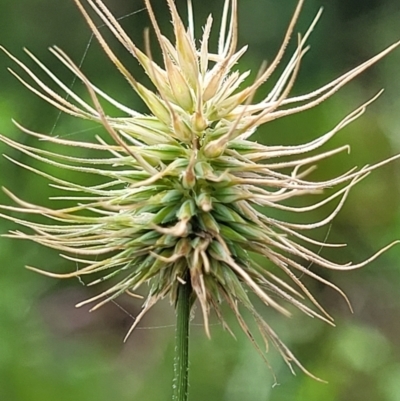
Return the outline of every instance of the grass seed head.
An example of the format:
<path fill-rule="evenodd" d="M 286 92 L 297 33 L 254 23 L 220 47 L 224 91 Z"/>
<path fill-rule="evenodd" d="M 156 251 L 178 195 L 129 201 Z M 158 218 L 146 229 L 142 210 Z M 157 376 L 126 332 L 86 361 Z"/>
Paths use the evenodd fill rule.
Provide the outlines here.
<path fill-rule="evenodd" d="M 30 52 L 25 51 L 64 94 L 52 89 L 24 64 L 4 49 L 29 80 L 11 71 L 29 89 L 64 113 L 101 124 L 113 142 L 98 138 L 97 142 L 73 141 L 37 133 L 16 124 L 28 135 L 60 145 L 99 151 L 100 158 L 79 158 L 36 148 L 1 136 L 4 143 L 35 159 L 55 167 L 104 177 L 107 181 L 101 185 L 87 186 L 68 181 L 13 160 L 17 164 L 49 179 L 53 185 L 72 195 L 60 197 L 77 203 L 69 208 L 52 209 L 28 203 L 7 191 L 17 206 L 2 206 L 3 216 L 29 229 L 29 233 L 14 230 L 8 236 L 30 240 L 62 252 L 66 258 L 84 267 L 71 273 L 57 274 L 29 267 L 51 277 L 69 277 L 102 276 L 90 283 L 111 282 L 107 290 L 79 304 L 93 304 L 95 309 L 124 293 L 134 294 L 145 283 L 150 289 L 143 308 L 131 330 L 155 303 L 167 295 L 175 305 L 178 286 L 190 279 L 194 299 L 200 304 L 207 334 L 209 314 L 212 309 L 228 330 L 221 308 L 222 301 L 231 308 L 244 332 L 258 348 L 239 308 L 246 308 L 254 318 L 265 341 L 272 341 L 290 367 L 293 363 L 309 374 L 253 306 L 250 293 L 254 294 L 266 305 L 289 317 L 294 306 L 306 314 L 333 324 L 333 319 L 312 295 L 300 277 L 310 277 L 338 291 L 347 301 L 347 297 L 339 288 L 306 267 L 311 263 L 327 269 L 348 270 L 364 266 L 391 246 L 385 247 L 363 263 L 342 265 L 326 259 L 309 249 L 313 246 L 338 247 L 342 244 L 318 243 L 303 232 L 329 224 L 339 212 L 351 188 L 375 169 L 391 159 L 358 170 L 354 169 L 325 181 L 314 181 L 307 178 L 318 161 L 347 150 L 347 146 L 327 151 L 316 152 L 341 129 L 363 114 L 366 108 L 379 94 L 352 112 L 328 132 L 308 143 L 292 146 L 268 146 L 250 140 L 258 126 L 317 106 L 366 69 L 394 49 L 397 43 L 331 82 L 306 94 L 289 97 L 307 48 L 306 41 L 320 16 L 319 12 L 304 35 L 298 35 L 297 46 L 279 77 L 273 77 L 293 33 L 303 2 L 299 1 L 277 55 L 268 66 L 263 66 L 252 84 L 242 87 L 250 72 L 240 73 L 235 67 L 248 47 L 237 49 L 237 0 L 225 0 L 217 49 L 213 52 L 208 47 L 213 18 L 208 18 L 199 41 L 194 36 L 193 10 L 189 1 L 189 29 L 185 27 L 172 0 L 167 0 L 172 18 L 175 36 L 173 42 L 161 34 L 150 0 L 144 0 L 162 53 L 163 65 L 156 64 L 151 56 L 147 39 L 146 52 L 139 50 L 101 0 L 86 0 L 87 8 L 78 0 L 74 0 L 106 54 L 149 109 L 150 114 L 141 114 L 121 104 L 96 87 L 61 49 L 54 47 L 50 50 L 85 86 L 92 102 L 85 101 L 59 79 Z M 97 15 L 126 49 L 141 64 L 155 89 L 146 88 L 134 78 L 109 46 L 86 9 Z M 338 203 L 332 212 L 320 221 L 303 224 L 273 218 L 272 210 L 287 211 L 288 215 L 316 210 L 331 201 Z M 288 205 L 287 200 L 303 195 L 318 194 L 331 187 L 338 188 L 334 194 L 307 206 L 297 207 Z M 6 211 L 44 215 L 52 221 L 46 225 L 11 217 Z M 273 78 L 275 82 L 265 99 L 254 103 L 253 96 L 264 83 Z M 106 114 L 99 100 L 111 102 L 124 116 L 113 117 Z M 254 254 L 270 262 L 262 265 L 256 262 Z"/>

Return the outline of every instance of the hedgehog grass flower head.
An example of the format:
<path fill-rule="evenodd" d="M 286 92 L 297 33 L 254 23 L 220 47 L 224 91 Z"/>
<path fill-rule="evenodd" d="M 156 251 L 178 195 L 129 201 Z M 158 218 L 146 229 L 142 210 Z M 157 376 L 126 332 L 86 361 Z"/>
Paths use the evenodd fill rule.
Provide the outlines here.
<path fill-rule="evenodd" d="M 56 47 L 50 50 L 87 88 L 92 104 L 87 103 L 63 83 L 32 54 L 26 51 L 36 63 L 69 97 L 64 97 L 49 87 L 21 62 L 8 53 L 34 83 L 29 83 L 14 72 L 17 78 L 33 92 L 65 113 L 102 124 L 115 144 L 110 144 L 98 137 L 95 143 L 68 140 L 36 133 L 18 125 L 28 135 L 62 145 L 108 152 L 109 156 L 95 159 L 73 157 L 31 147 L 2 136 L 2 141 L 37 160 L 62 169 L 98 175 L 108 179 L 104 184 L 93 186 L 84 186 L 55 177 L 14 160 L 18 164 L 49 179 L 55 187 L 78 195 L 60 197 L 76 202 L 76 206 L 56 210 L 27 203 L 6 191 L 19 206 L 1 206 L 6 210 L 43 215 L 56 223 L 42 224 L 2 215 L 31 230 L 31 234 L 15 231 L 10 236 L 30 240 L 61 251 L 65 257 L 84 267 L 69 274 L 57 274 L 31 268 L 53 277 L 83 277 L 96 273 L 102 276 L 90 284 L 108 281 L 113 284 L 106 291 L 79 304 L 95 303 L 95 309 L 124 293 L 134 294 L 146 282 L 150 289 L 142 310 L 131 328 L 130 333 L 146 312 L 161 298 L 169 295 L 172 305 L 176 302 L 179 285 L 190 283 L 193 303 L 197 300 L 201 308 L 205 329 L 209 336 L 209 311 L 214 311 L 226 329 L 230 331 L 221 310 L 221 303 L 229 305 L 245 333 L 260 351 L 240 310 L 243 306 L 254 318 L 266 342 L 272 341 L 290 367 L 292 362 L 308 373 L 253 306 L 249 293 L 254 293 L 265 304 L 288 317 L 290 304 L 308 315 L 332 324 L 333 319 L 316 300 L 299 277 L 310 277 L 336 290 L 347 300 L 345 295 L 339 288 L 307 268 L 309 262 L 327 269 L 348 270 L 363 266 L 387 249 L 390 245 L 362 263 L 339 265 L 310 250 L 311 246 L 338 247 L 343 245 L 322 243 L 309 238 L 303 232 L 329 224 L 340 210 L 350 189 L 372 170 L 388 161 L 346 173 L 326 181 L 315 182 L 306 179 L 316 162 L 346 150 L 347 146 L 317 154 L 313 152 L 331 139 L 337 132 L 362 114 L 375 97 L 348 115 L 333 129 L 309 143 L 293 146 L 267 146 L 249 140 L 258 126 L 279 118 L 304 111 L 318 105 L 367 68 L 390 52 L 398 43 L 319 89 L 297 97 L 289 97 L 304 55 L 308 49 L 305 44 L 319 17 L 320 11 L 303 37 L 299 35 L 296 49 L 266 98 L 253 103 L 253 95 L 271 76 L 280 62 L 293 32 L 303 1 L 299 2 L 275 59 L 267 66 L 262 66 L 254 82 L 248 87 L 240 88 L 250 72 L 239 73 L 234 67 L 247 48 L 237 49 L 237 0 L 225 0 L 221 21 L 217 52 L 211 52 L 208 45 L 213 19 L 209 15 L 200 41 L 195 41 L 192 8 L 189 0 L 189 25 L 186 29 L 172 0 L 167 0 L 171 13 L 175 36 L 174 43 L 162 35 L 149 0 L 144 0 L 163 56 L 163 66 L 156 65 L 151 56 L 147 39 L 147 52 L 139 50 L 101 0 L 86 0 L 94 12 L 145 70 L 156 90 L 152 91 L 135 80 L 108 45 L 94 22 L 79 0 L 74 0 L 106 54 L 149 108 L 150 115 L 140 114 L 110 98 L 90 81 L 63 51 Z M 296 213 L 312 211 L 336 199 L 337 203 L 332 212 L 321 221 L 303 225 L 278 220 L 260 212 L 260 207 Z M 322 200 L 304 207 L 289 206 L 286 200 L 306 194 L 314 194 L 336 186 L 338 191 Z M 112 117 L 105 114 L 100 103 L 100 97 L 118 108 L 126 117 Z M 253 259 L 256 254 L 268 260 L 270 265 L 262 266 Z"/>

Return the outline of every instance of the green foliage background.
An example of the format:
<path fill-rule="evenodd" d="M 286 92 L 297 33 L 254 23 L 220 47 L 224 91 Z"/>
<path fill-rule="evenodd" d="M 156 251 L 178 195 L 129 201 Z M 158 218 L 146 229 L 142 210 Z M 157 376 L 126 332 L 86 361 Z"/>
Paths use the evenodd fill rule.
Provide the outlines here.
<path fill-rule="evenodd" d="M 121 298 L 118 306 L 111 304 L 90 315 L 86 309 L 75 309 L 74 304 L 94 293 L 75 280 L 59 281 L 40 276 L 24 269 L 27 264 L 54 271 L 72 271 L 75 267 L 51 251 L 32 244 L 1 238 L 0 246 L 0 401 L 170 400 L 171 392 L 174 312 L 167 302 L 159 305 L 146 318 L 126 344 L 121 341 L 141 305 L 137 301 Z M 263 313 L 308 369 L 330 383 L 321 385 L 301 373 L 294 377 L 271 348 L 270 361 L 280 385 L 273 387 L 272 373 L 237 327 L 236 341 L 217 325 L 212 326 L 212 341 L 206 338 L 197 315 L 192 324 L 190 401 L 249 401 L 370 401 L 400 401 L 400 250 L 397 246 L 361 271 L 322 273 L 349 293 L 355 312 L 350 313 L 339 295 L 312 282 L 307 282 L 327 309 L 336 317 L 337 329 L 298 314 L 290 321 L 264 308 Z M 314 178 L 330 177 L 354 165 L 360 166 L 381 160 L 400 151 L 400 50 L 397 50 L 315 110 L 266 125 L 257 135 L 257 140 L 273 144 L 301 143 L 327 132 L 346 114 L 383 87 L 387 90 L 361 119 L 339 133 L 329 146 L 350 143 L 352 152 L 321 164 Z M 400 6 L 398 0 L 307 0 L 297 29 L 303 33 L 320 6 L 325 6 L 325 12 L 310 40 L 311 49 L 304 61 L 294 93 L 309 91 L 336 77 L 400 38 Z M 45 48 L 56 43 L 78 63 L 87 48 L 90 33 L 72 0 L 3 0 L 0 15 L 0 43 L 32 66 L 22 49 L 25 45 L 68 84 L 73 79 Z M 361 261 L 400 235 L 399 181 L 400 161 L 380 169 L 355 188 L 341 213 L 330 228 L 328 240 L 348 243 L 350 248 L 323 253 L 337 261 Z M 7 67 L 17 68 L 4 54 L 0 54 L 0 133 L 35 146 L 48 146 L 24 135 L 11 123 L 11 117 L 33 130 L 78 140 L 91 139 L 100 130 L 63 116 L 25 89 L 6 71 Z M 296 1 L 239 0 L 240 24 L 240 43 L 250 45 L 240 69 L 251 68 L 254 74 L 263 59 L 271 60 L 278 48 Z M 131 107 L 144 111 L 136 96 L 113 68 L 94 41 L 89 47 L 82 69 L 97 85 Z M 47 198 L 55 193 L 43 179 L 21 169 L 2 158 L 0 162 L 0 183 L 31 203 L 52 204 Z M 146 12 L 132 13 L 143 8 L 142 0 L 111 0 L 107 2 L 117 16 L 127 16 L 121 22 L 138 44 L 143 45 L 143 29 L 150 24 Z M 208 12 L 213 12 L 217 26 L 222 0 L 198 0 L 194 3 L 199 34 Z M 162 26 L 170 33 L 169 17 L 163 0 L 155 3 Z M 126 63 L 139 79 L 143 75 L 136 62 L 119 50 Z M 0 151 L 27 163 L 35 163 L 1 144 Z M 0 224 L 0 232 L 5 233 L 16 226 L 3 220 Z M 331 207 L 308 217 L 314 222 L 333 209 Z M 315 237 L 324 240 L 327 229 L 315 232 Z M 186 9 L 185 0 L 178 0 L 183 15 Z M 10 200 L 1 193 L 0 203 L 10 204 Z M 84 95 L 82 84 L 73 86 Z M 154 44 L 153 53 L 157 59 L 157 48 Z"/>

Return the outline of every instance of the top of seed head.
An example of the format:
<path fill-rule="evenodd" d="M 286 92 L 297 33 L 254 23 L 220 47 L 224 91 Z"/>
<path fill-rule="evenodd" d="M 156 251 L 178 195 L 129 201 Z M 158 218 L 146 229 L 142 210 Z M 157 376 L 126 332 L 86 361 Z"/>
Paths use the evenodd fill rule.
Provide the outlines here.
<path fill-rule="evenodd" d="M 263 100 L 253 104 L 253 94 L 272 75 L 283 56 L 303 4 L 302 0 L 298 4 L 276 57 L 268 67 L 263 66 L 254 82 L 249 87 L 240 87 L 250 72 L 240 73 L 234 67 L 247 48 L 237 49 L 237 0 L 225 0 L 222 16 L 217 53 L 210 52 L 208 43 L 213 20 L 209 15 L 199 43 L 194 38 L 193 12 L 189 1 L 189 28 L 185 27 L 172 0 L 168 0 L 175 34 L 175 43 L 171 43 L 160 31 L 150 1 L 144 0 L 162 52 L 164 66 L 159 66 L 153 61 L 147 44 L 146 54 L 137 48 L 101 0 L 86 0 L 94 12 L 143 67 L 156 89 L 152 91 L 136 81 L 113 52 L 79 0 L 74 0 L 105 52 L 150 110 L 150 115 L 139 114 L 109 97 L 91 82 L 62 50 L 54 46 L 50 51 L 84 83 L 91 97 L 92 105 L 80 98 L 26 49 L 27 54 L 69 97 L 64 97 L 53 90 L 20 61 L 3 49 L 31 79 L 35 87 L 10 70 L 30 90 L 65 113 L 101 123 L 116 144 L 111 144 L 98 137 L 98 143 L 66 140 L 33 132 L 17 124 L 27 134 L 58 144 L 109 152 L 109 157 L 86 159 L 59 154 L 26 145 L 1 136 L 3 142 L 36 159 L 60 168 L 103 176 L 108 180 L 101 185 L 87 186 L 63 180 L 9 158 L 15 163 L 49 179 L 54 186 L 75 196 L 62 196 L 57 199 L 76 201 L 76 206 L 62 209 L 51 209 L 27 203 L 6 191 L 19 206 L 0 206 L 5 210 L 44 215 L 57 223 L 41 224 L 1 215 L 32 230 L 32 234 L 15 231 L 8 236 L 27 239 L 63 251 L 63 256 L 83 266 L 77 271 L 67 274 L 57 274 L 30 268 L 53 277 L 81 277 L 102 271 L 103 276 L 88 285 L 109 280 L 113 283 L 108 290 L 78 305 L 95 302 L 94 310 L 123 293 L 133 294 L 144 283 L 150 283 L 150 290 L 143 309 L 128 334 L 132 331 L 146 311 L 167 294 L 175 303 L 179 284 L 189 279 L 195 296 L 201 306 L 206 331 L 209 336 L 208 318 L 211 308 L 230 332 L 220 309 L 221 302 L 227 302 L 247 336 L 255 343 L 239 309 L 239 303 L 248 309 L 257 323 L 265 341 L 271 340 L 280 352 L 289 366 L 293 363 L 310 375 L 253 307 L 247 291 L 255 293 L 265 304 L 289 317 L 288 304 L 332 324 L 333 319 L 311 294 L 296 273 L 311 277 L 335 289 L 348 301 L 344 293 L 336 286 L 309 270 L 299 262 L 312 263 L 329 269 L 346 270 L 364 266 L 394 244 L 389 245 L 362 263 L 340 265 L 325 259 L 299 243 L 335 247 L 345 245 L 323 243 L 310 239 L 301 232 L 330 223 L 342 206 L 350 189 L 374 169 L 397 157 L 320 182 L 310 181 L 306 178 L 317 161 L 349 149 L 345 146 L 312 156 L 307 155 L 327 142 L 342 128 L 364 113 L 366 108 L 380 93 L 348 115 L 329 132 L 306 144 L 294 146 L 267 146 L 248 140 L 259 125 L 318 105 L 367 68 L 398 46 L 399 42 L 321 88 L 300 96 L 289 97 L 303 57 L 307 50 L 305 43 L 320 16 L 319 12 L 304 36 L 299 35 L 297 47 L 273 88 Z M 312 211 L 337 198 L 338 203 L 333 212 L 321 221 L 308 224 L 298 224 L 277 220 L 261 213 L 257 205 L 296 213 Z M 336 193 L 314 204 L 296 208 L 285 204 L 285 200 L 296 196 L 318 193 L 337 184 Z M 102 109 L 99 98 L 103 98 L 121 110 L 127 117 L 109 117 Z M 252 261 L 252 254 L 262 255 L 280 269 L 287 281 L 267 267 Z"/>

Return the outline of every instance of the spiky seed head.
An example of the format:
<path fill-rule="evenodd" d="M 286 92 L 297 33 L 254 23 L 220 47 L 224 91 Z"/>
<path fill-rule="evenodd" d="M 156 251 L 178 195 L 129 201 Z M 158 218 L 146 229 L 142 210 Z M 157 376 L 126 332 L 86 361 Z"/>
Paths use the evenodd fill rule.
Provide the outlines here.
<path fill-rule="evenodd" d="M 174 43 L 162 35 L 149 0 L 144 0 L 161 49 L 164 66 L 159 66 L 152 59 L 149 50 L 145 53 L 137 48 L 101 0 L 86 0 L 88 4 L 126 49 L 139 61 L 155 87 L 152 91 L 136 81 L 109 46 L 80 0 L 74 0 L 106 54 L 149 108 L 150 115 L 143 115 L 117 102 L 94 85 L 61 49 L 54 47 L 50 51 L 84 83 L 91 98 L 91 104 L 81 98 L 50 71 L 30 51 L 25 51 L 65 94 L 67 98 L 50 88 L 19 60 L 3 49 L 27 75 L 32 83 L 11 71 L 22 83 L 39 96 L 65 113 L 101 124 L 113 140 L 113 145 L 98 137 L 98 143 L 69 140 L 36 133 L 16 124 L 27 134 L 56 144 L 100 151 L 99 159 L 73 157 L 29 146 L 1 135 L 3 142 L 33 158 L 58 168 L 106 177 L 108 181 L 100 185 L 87 186 L 61 179 L 13 159 L 19 165 L 47 178 L 57 187 L 75 196 L 64 196 L 59 199 L 74 201 L 76 205 L 68 208 L 52 209 L 28 203 L 6 190 L 18 206 L 2 206 L 3 210 L 44 215 L 54 222 L 42 224 L 5 215 L 1 216 L 30 229 L 30 233 L 15 231 L 8 236 L 30 240 L 61 251 L 64 257 L 84 267 L 71 273 L 58 274 L 30 268 L 52 277 L 82 277 L 100 272 L 101 277 L 90 284 L 111 281 L 109 289 L 79 304 L 95 303 L 94 310 L 124 293 L 134 294 L 146 282 L 150 289 L 141 312 L 128 334 L 132 331 L 146 312 L 160 299 L 168 295 L 173 305 L 176 301 L 178 287 L 188 279 L 201 308 L 207 335 L 209 314 L 212 309 L 226 328 L 230 330 L 220 310 L 223 300 L 229 305 L 247 336 L 254 343 L 253 337 L 239 309 L 239 304 L 250 311 L 266 341 L 271 340 L 290 367 L 293 362 L 310 375 L 254 308 L 249 294 L 253 293 L 267 305 L 289 317 L 289 304 L 310 316 L 319 318 L 331 324 L 333 319 L 316 300 L 299 277 L 310 277 L 335 289 L 347 300 L 345 294 L 336 286 L 305 267 L 310 263 L 329 269 L 348 270 L 364 266 L 392 245 L 387 246 L 362 263 L 339 265 L 309 250 L 305 244 L 336 248 L 343 245 L 322 243 L 307 237 L 303 232 L 329 224 L 340 210 L 351 188 L 376 168 L 397 157 L 323 181 L 308 181 L 307 177 L 318 161 L 347 150 L 347 146 L 319 153 L 314 152 L 327 142 L 342 128 L 364 113 L 366 108 L 380 93 L 352 112 L 328 132 L 308 143 L 294 146 L 270 146 L 252 142 L 250 138 L 258 126 L 279 118 L 304 111 L 318 105 L 367 68 L 393 50 L 399 43 L 394 44 L 364 63 L 320 88 L 299 96 L 289 97 L 307 47 L 305 43 L 321 14 L 317 14 L 304 36 L 299 35 L 297 47 L 272 89 L 263 100 L 253 103 L 253 94 L 269 79 L 281 61 L 303 4 L 300 0 L 276 57 L 267 68 L 263 66 L 254 82 L 249 87 L 241 87 L 249 72 L 239 73 L 235 67 L 247 47 L 237 50 L 237 0 L 225 0 L 217 50 L 213 52 L 208 49 L 213 17 L 208 18 L 199 42 L 194 37 L 193 11 L 189 0 L 189 30 L 185 27 L 172 0 L 168 0 L 174 28 Z M 310 212 L 336 199 L 337 204 L 332 213 L 320 221 L 302 225 L 278 220 L 260 212 L 260 207 L 296 213 Z M 286 201 L 294 197 L 318 193 L 335 186 L 338 191 L 323 200 L 303 207 L 288 206 Z M 122 112 L 124 117 L 112 117 L 105 114 L 99 99 L 108 101 Z M 253 259 L 253 254 L 260 255 L 280 269 L 287 280 Z"/>

